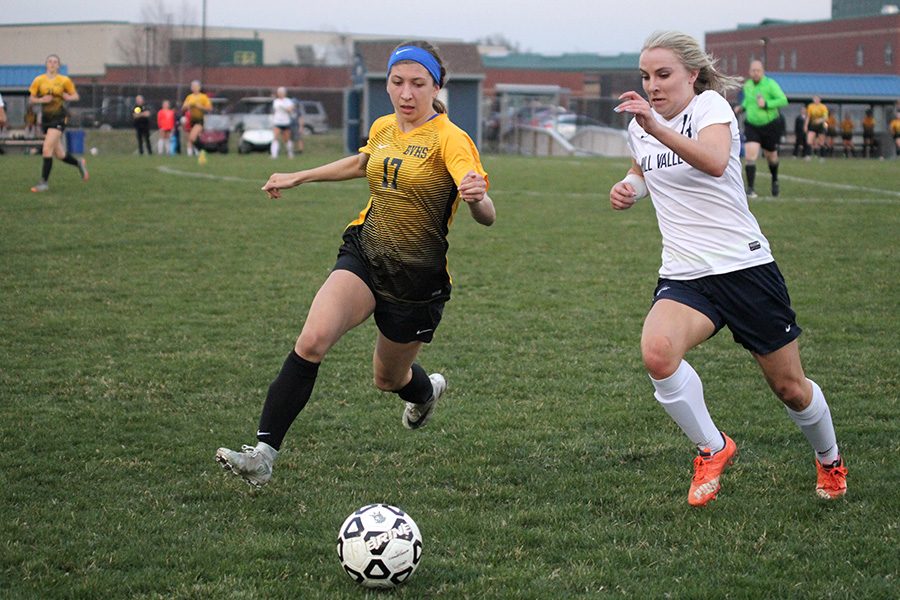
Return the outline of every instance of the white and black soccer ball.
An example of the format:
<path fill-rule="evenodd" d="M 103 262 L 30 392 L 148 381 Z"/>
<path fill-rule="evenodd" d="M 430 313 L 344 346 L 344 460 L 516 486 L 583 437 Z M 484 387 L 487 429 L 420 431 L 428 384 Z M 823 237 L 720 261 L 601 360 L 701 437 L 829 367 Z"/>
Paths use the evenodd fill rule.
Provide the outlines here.
<path fill-rule="evenodd" d="M 363 507 L 348 516 L 340 528 L 337 541 L 337 551 L 342 567 L 349 576 L 364 587 L 375 588 L 392 588 L 407 581 L 421 561 L 423 544 L 419 529 L 411 517 L 399 508 L 386 504 L 371 504 Z"/>

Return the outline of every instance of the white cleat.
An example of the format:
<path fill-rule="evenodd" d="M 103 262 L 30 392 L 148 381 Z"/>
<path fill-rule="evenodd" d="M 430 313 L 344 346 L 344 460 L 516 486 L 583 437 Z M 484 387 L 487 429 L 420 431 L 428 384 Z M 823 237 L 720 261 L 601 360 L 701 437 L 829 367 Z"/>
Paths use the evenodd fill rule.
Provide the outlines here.
<path fill-rule="evenodd" d="M 402 419 L 403 425 L 408 429 L 416 429 L 425 425 L 430 418 L 434 411 L 435 406 L 447 388 L 447 383 L 444 377 L 438 373 L 434 373 L 429 376 L 433 390 L 432 398 L 428 401 L 422 404 L 418 404 L 407 402 Z"/>
<path fill-rule="evenodd" d="M 271 478 L 273 464 L 278 455 L 278 451 L 263 442 L 259 442 L 256 447 L 243 445 L 240 453 L 226 448 L 219 448 L 216 453 L 216 461 L 226 470 L 241 477 L 250 485 L 259 488 L 267 484 Z"/>

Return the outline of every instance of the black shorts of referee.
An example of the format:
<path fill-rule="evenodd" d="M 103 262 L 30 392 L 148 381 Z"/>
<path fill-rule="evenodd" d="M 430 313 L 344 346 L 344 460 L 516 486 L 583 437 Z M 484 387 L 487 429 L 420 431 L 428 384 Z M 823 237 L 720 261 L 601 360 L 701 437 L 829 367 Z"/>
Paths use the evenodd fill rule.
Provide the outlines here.
<path fill-rule="evenodd" d="M 746 142 L 754 142 L 759 144 L 765 151 L 777 151 L 781 136 L 781 125 L 779 119 L 775 119 L 764 125 L 755 125 L 745 122 L 745 132 Z"/>

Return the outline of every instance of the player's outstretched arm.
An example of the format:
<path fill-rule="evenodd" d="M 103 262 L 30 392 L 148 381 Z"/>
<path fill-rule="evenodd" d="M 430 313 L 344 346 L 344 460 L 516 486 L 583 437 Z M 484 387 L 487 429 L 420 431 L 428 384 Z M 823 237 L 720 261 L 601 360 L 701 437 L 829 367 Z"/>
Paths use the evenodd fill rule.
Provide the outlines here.
<path fill-rule="evenodd" d="M 280 191 L 306 183 L 320 181 L 342 181 L 366 176 L 366 166 L 368 162 L 368 154 L 361 153 L 353 156 L 349 156 L 316 168 L 290 173 L 273 173 L 261 189 L 267 193 L 270 198 L 281 198 Z"/>

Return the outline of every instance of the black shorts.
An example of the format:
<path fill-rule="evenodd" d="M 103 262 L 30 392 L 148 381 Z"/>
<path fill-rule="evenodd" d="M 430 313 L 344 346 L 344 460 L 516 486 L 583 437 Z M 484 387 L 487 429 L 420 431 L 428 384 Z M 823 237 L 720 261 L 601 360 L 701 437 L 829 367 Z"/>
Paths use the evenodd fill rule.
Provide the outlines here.
<path fill-rule="evenodd" d="M 853 134 L 851 133 L 842 133 L 842 140 L 847 141 L 851 141 L 853 137 Z"/>
<path fill-rule="evenodd" d="M 292 128 L 290 124 L 286 125 L 274 125 L 275 129 L 276 127 L 280 132 L 291 131 Z"/>
<path fill-rule="evenodd" d="M 791 307 L 787 287 L 775 261 L 766 264 L 720 275 L 713 275 L 692 280 L 659 279 L 654 295 L 653 302 L 663 299 L 669 299 L 693 308 L 708 317 L 715 326 L 714 336 L 725 324 L 731 330 L 734 340 L 750 351 L 764 356 L 783 347 L 798 337 L 802 330 L 796 322 L 796 316 Z"/>
<path fill-rule="evenodd" d="M 808 131 L 812 132 L 818 135 L 824 135 L 826 131 L 826 125 L 824 122 L 818 123 L 814 123 L 810 122 L 808 127 Z"/>
<path fill-rule="evenodd" d="M 190 119 L 190 124 L 192 129 L 195 126 L 199 125 L 202 127 L 204 124 L 204 117 L 201 117 L 197 119 Z"/>
<path fill-rule="evenodd" d="M 745 130 L 746 142 L 752 142 L 759 143 L 764 150 L 769 151 L 773 151 L 777 150 L 781 135 L 781 126 L 779 120 L 776 119 L 764 125 L 758 126 L 745 122 Z"/>
<path fill-rule="evenodd" d="M 67 113 L 50 117 L 42 117 L 41 127 L 45 136 L 49 129 L 56 129 L 63 133 L 66 129 L 68 118 Z"/>
<path fill-rule="evenodd" d="M 345 235 L 343 244 L 339 250 L 337 260 L 333 270 L 345 270 L 355 274 L 368 286 L 376 300 L 374 318 L 379 331 L 388 339 L 397 343 L 408 343 L 416 341 L 430 343 L 441 320 L 446 300 L 418 303 L 402 303 L 389 300 L 378 293 L 369 274 L 367 265 L 356 245 Z"/>

